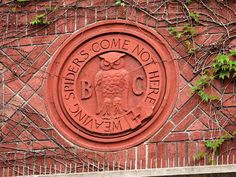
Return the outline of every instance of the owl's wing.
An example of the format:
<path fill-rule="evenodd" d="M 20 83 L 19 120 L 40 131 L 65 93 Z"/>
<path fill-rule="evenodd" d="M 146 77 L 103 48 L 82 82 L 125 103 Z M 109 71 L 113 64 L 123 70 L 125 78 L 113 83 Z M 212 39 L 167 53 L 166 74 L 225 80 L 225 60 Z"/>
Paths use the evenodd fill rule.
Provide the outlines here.
<path fill-rule="evenodd" d="M 97 105 L 96 114 L 99 114 L 102 110 L 103 103 L 102 88 L 102 76 L 103 78 L 102 73 L 100 70 L 96 75 L 95 78 L 95 92 L 97 100 Z"/>
<path fill-rule="evenodd" d="M 123 102 L 122 103 L 122 107 L 126 112 L 128 109 L 128 97 L 129 85 L 129 81 L 128 72 L 125 70 L 123 70 L 122 73 L 123 76 L 122 81 L 122 85 L 124 89 L 123 91 L 122 98 Z"/>

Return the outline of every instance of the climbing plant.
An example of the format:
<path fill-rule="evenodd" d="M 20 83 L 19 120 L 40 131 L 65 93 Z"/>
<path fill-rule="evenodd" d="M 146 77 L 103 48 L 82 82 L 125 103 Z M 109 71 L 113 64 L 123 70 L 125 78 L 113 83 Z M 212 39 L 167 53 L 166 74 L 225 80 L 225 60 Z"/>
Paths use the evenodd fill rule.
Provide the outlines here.
<path fill-rule="evenodd" d="M 202 159 L 206 159 L 208 164 L 211 165 L 217 164 L 217 160 L 216 156 L 220 155 L 219 154 L 219 151 L 221 147 L 226 141 L 227 140 L 235 138 L 236 132 L 235 130 L 233 133 L 233 135 L 229 134 L 224 134 L 219 137 L 219 138 L 212 140 L 206 140 L 205 143 L 206 151 L 201 151 L 195 154 L 194 158 L 196 161 L 200 161 Z"/>

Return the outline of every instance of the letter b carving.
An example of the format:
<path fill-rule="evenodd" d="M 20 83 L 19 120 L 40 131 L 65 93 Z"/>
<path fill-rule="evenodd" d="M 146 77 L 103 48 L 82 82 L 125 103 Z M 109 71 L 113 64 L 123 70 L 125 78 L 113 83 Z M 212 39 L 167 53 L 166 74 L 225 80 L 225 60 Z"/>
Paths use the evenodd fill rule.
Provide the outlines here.
<path fill-rule="evenodd" d="M 81 99 L 87 99 L 91 97 L 92 95 L 92 87 L 91 83 L 86 80 L 82 80 L 84 81 L 81 81 L 81 91 L 82 91 L 81 95 Z"/>

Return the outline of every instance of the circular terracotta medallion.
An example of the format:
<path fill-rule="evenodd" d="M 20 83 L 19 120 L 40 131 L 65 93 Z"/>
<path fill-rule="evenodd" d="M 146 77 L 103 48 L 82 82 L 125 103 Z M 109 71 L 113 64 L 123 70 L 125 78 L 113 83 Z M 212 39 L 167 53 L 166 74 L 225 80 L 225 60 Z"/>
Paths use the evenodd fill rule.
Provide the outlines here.
<path fill-rule="evenodd" d="M 56 53 L 53 58 L 48 70 L 49 75 L 46 81 L 46 103 L 49 116 L 58 131 L 66 138 L 75 144 L 94 150 L 110 151 L 124 149 L 138 144 L 146 140 L 157 131 L 166 120 L 171 112 L 176 99 L 177 78 L 177 74 L 175 65 L 171 55 L 162 41 L 162 38 L 153 31 L 144 26 L 124 21 L 107 21 L 91 26 L 73 35 L 67 41 Z"/>

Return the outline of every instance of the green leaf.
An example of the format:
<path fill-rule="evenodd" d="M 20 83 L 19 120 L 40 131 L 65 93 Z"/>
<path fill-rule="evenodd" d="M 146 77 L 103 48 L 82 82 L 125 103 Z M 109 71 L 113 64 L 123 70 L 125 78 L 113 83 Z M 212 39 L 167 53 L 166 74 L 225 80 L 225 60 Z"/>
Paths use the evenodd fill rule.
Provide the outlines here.
<path fill-rule="evenodd" d="M 194 155 L 194 159 L 198 161 L 198 160 L 202 159 L 207 155 L 206 152 L 202 151 L 199 152 Z"/>
<path fill-rule="evenodd" d="M 221 54 L 217 55 L 217 57 L 215 59 L 215 61 L 221 64 L 225 64 L 224 63 L 229 61 L 229 57 L 226 55 Z"/>
<path fill-rule="evenodd" d="M 194 35 L 196 33 L 196 29 L 194 27 L 187 25 L 185 25 L 183 29 L 183 33 L 187 35 Z"/>
<path fill-rule="evenodd" d="M 236 49 L 229 51 L 229 55 L 232 56 L 236 56 Z"/>
<path fill-rule="evenodd" d="M 187 4 L 189 4 L 193 1 L 191 0 L 185 0 L 186 5 Z"/>
<path fill-rule="evenodd" d="M 207 140 L 205 143 L 205 145 L 207 148 L 211 148 L 212 146 L 212 141 L 211 140 Z"/>
<path fill-rule="evenodd" d="M 125 6 L 125 4 L 123 0 L 116 0 L 115 5 L 118 6 Z"/>
<path fill-rule="evenodd" d="M 199 17 L 200 17 L 199 13 L 190 12 L 189 15 L 194 21 L 199 22 Z"/>
<path fill-rule="evenodd" d="M 22 3 L 31 1 L 29 0 L 17 0 L 17 2 Z"/>
<path fill-rule="evenodd" d="M 207 93 L 203 90 L 200 90 L 199 89 L 198 94 L 204 102 L 209 102 L 209 97 Z"/>
<path fill-rule="evenodd" d="M 221 79 L 225 79 L 225 77 L 228 78 L 230 78 L 230 72 L 226 70 L 227 71 L 222 70 L 219 74 L 219 78 Z"/>
<path fill-rule="evenodd" d="M 176 27 L 169 27 L 168 29 L 171 34 L 175 34 L 177 31 Z"/>
<path fill-rule="evenodd" d="M 31 25 L 37 25 L 41 24 L 46 25 L 50 23 L 44 18 L 46 18 L 46 14 L 39 14 L 37 15 L 36 15 L 35 19 L 30 22 Z"/>
<path fill-rule="evenodd" d="M 210 95 L 209 98 L 211 101 L 220 100 L 220 98 L 216 95 Z"/>
<path fill-rule="evenodd" d="M 176 36 L 179 40 L 182 36 L 182 33 L 178 32 L 176 35 Z"/>
<path fill-rule="evenodd" d="M 188 50 L 190 50 L 191 44 L 189 40 L 186 40 L 185 43 Z"/>

